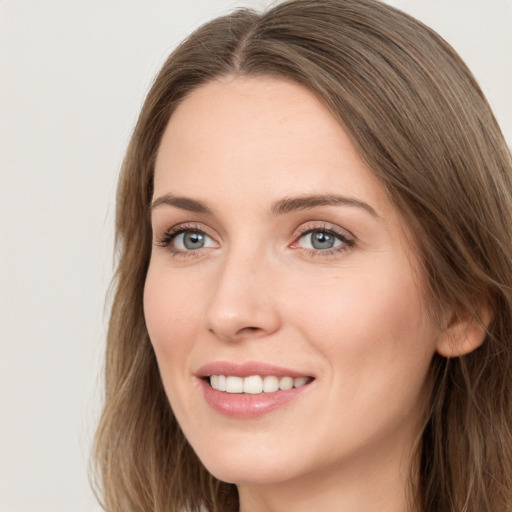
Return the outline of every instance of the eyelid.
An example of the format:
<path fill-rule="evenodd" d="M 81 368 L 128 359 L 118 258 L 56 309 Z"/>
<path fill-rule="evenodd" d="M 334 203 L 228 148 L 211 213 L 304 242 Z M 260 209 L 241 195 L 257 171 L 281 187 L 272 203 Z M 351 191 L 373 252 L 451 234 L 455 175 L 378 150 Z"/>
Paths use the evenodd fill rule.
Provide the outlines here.
<path fill-rule="evenodd" d="M 317 256 L 326 256 L 338 254 L 351 249 L 356 244 L 356 237 L 347 230 L 329 222 L 321 221 L 309 221 L 299 226 L 293 235 L 293 240 L 288 246 L 295 250 L 299 250 L 306 255 Z M 207 226 L 201 223 L 193 222 L 181 222 L 167 229 L 156 237 L 155 245 L 165 248 L 176 256 L 199 256 L 205 250 L 213 248 L 211 247 L 203 247 L 196 249 L 186 250 L 171 246 L 173 242 L 181 233 L 192 232 L 196 232 L 203 233 L 216 244 L 219 245 L 219 236 Z M 320 249 L 304 247 L 300 246 L 298 242 L 303 237 L 309 233 L 322 231 L 329 233 L 336 237 L 342 243 L 338 246 L 327 249 Z"/>
<path fill-rule="evenodd" d="M 300 251 L 304 255 L 308 257 L 333 257 L 340 256 L 341 254 L 351 250 L 354 246 L 356 242 L 356 237 L 346 230 L 334 224 L 323 222 L 317 222 L 313 221 L 301 225 L 297 230 L 291 243 L 290 248 Z M 323 249 L 319 249 L 306 247 L 302 247 L 299 243 L 300 239 L 309 234 L 316 232 L 326 232 L 336 237 L 342 244 L 331 248 Z"/>
<path fill-rule="evenodd" d="M 174 239 L 181 234 L 187 232 L 198 232 L 203 233 L 210 238 L 218 245 L 218 236 L 212 233 L 211 229 L 204 225 L 196 222 L 181 222 L 165 230 L 160 234 L 156 236 L 155 245 L 169 249 L 169 246 Z M 192 251 L 181 251 L 176 248 L 175 252 L 194 252 Z"/>
<path fill-rule="evenodd" d="M 352 233 L 347 230 L 336 225 L 328 222 L 322 221 L 310 221 L 299 226 L 293 236 L 295 242 L 299 238 L 304 235 L 310 232 L 319 231 L 325 231 L 333 234 L 348 242 L 355 243 L 356 237 Z"/>

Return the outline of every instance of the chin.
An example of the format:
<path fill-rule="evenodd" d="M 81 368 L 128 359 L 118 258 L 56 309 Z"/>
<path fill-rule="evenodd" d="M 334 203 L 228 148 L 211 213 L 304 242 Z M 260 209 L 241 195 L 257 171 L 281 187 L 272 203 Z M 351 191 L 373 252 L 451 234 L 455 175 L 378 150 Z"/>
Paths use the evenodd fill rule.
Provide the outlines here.
<path fill-rule="evenodd" d="M 230 464 L 215 464 L 206 466 L 209 472 L 219 480 L 238 485 L 244 484 L 265 485 L 277 483 L 293 479 L 296 475 L 290 472 L 289 468 L 274 467 L 270 465 L 263 467 L 254 467 L 254 465 L 235 466 Z"/>
<path fill-rule="evenodd" d="M 219 480 L 230 483 L 237 484 L 271 484 L 286 481 L 297 477 L 301 470 L 296 461 L 291 461 L 284 453 L 270 455 L 268 451 L 262 450 L 255 444 L 252 452 L 237 450 L 228 450 L 217 453 L 198 454 L 201 461 L 208 471 Z"/>

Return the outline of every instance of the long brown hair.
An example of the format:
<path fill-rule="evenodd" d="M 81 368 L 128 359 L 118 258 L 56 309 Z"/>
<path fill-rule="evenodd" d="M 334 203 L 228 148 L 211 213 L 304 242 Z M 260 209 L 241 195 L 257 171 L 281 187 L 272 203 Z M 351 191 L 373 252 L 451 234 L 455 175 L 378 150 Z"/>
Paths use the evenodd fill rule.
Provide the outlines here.
<path fill-rule="evenodd" d="M 202 84 L 227 75 L 271 76 L 292 80 L 314 92 L 350 134 L 362 158 L 379 179 L 415 235 L 414 243 L 421 260 L 427 299 L 433 316 L 442 304 L 452 305 L 461 315 L 475 316 L 484 303 L 493 316 L 483 346 L 466 356 L 450 359 L 436 355 L 432 363 L 433 391 L 418 454 L 413 505 L 421 511 L 452 512 L 512 511 L 512 158 L 491 111 L 473 76 L 452 48 L 433 31 L 401 12 L 374 0 L 296 0 L 279 4 L 262 14 L 243 9 L 203 25 L 174 51 L 159 73 L 147 97 L 127 151 L 118 185 L 116 231 L 118 264 L 114 282 L 115 292 L 107 341 L 105 405 L 96 437 L 95 461 L 105 508 L 110 512 L 153 511 L 235 511 L 239 507 L 236 486 L 215 480 L 203 467 L 180 430 L 165 395 L 143 317 L 143 288 L 151 250 L 151 230 L 148 216 L 155 158 L 164 129 L 174 109 L 190 92 Z"/>

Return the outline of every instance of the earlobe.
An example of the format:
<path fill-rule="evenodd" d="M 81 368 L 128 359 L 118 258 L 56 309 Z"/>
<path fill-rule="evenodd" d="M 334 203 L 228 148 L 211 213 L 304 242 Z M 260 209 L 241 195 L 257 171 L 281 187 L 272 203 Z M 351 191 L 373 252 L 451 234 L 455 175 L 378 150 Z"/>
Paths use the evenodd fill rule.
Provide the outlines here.
<path fill-rule="evenodd" d="M 468 313 L 459 314 L 454 312 L 450 321 L 439 337 L 437 345 L 437 352 L 442 356 L 448 358 L 459 357 L 468 354 L 481 346 L 484 341 L 487 334 L 487 329 L 492 319 L 492 315 L 488 306 L 480 309 L 479 314 L 472 315 Z"/>

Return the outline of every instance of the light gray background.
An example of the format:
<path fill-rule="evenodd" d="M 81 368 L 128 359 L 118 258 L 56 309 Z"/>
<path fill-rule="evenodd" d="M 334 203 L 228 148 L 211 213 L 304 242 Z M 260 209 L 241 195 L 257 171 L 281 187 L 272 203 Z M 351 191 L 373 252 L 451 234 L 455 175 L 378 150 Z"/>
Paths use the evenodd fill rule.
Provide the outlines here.
<path fill-rule="evenodd" d="M 237 5 L 266 6 L 269 1 L 187 0 L 0 0 L 0 324 L 0 512 L 85 512 L 98 510 L 87 482 L 87 458 L 101 399 L 101 363 L 106 321 L 104 297 L 112 270 L 112 231 L 116 177 L 129 136 L 146 91 L 156 71 L 174 45 L 200 23 Z M 462 55 L 476 75 L 495 110 L 510 144 L 512 140 L 512 2 L 508 0 L 389 0 L 391 4 L 406 10 L 439 31 Z"/>

